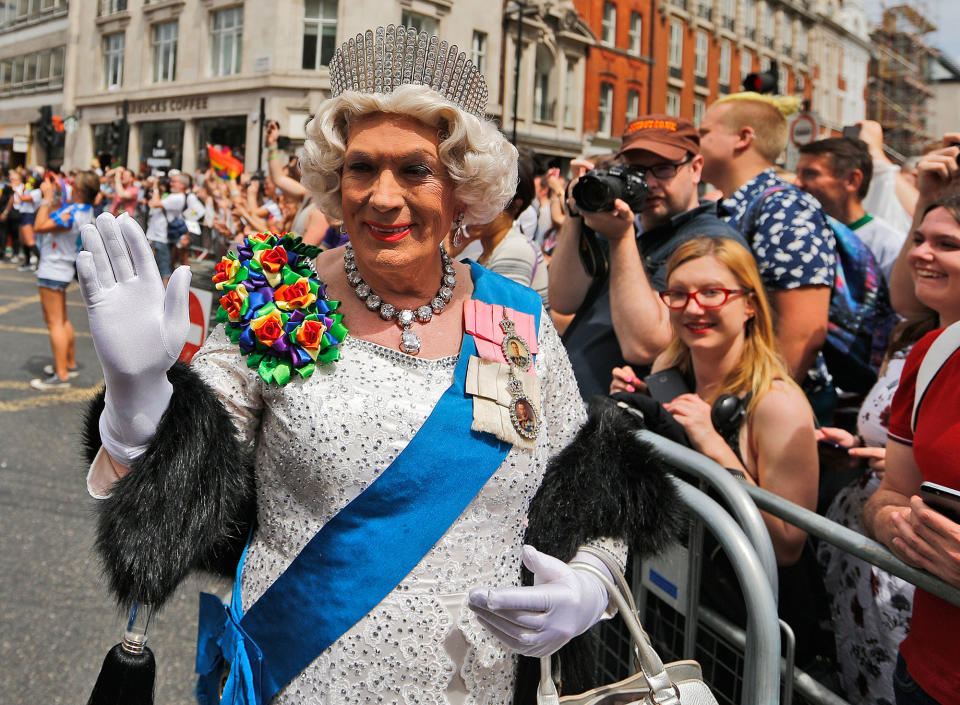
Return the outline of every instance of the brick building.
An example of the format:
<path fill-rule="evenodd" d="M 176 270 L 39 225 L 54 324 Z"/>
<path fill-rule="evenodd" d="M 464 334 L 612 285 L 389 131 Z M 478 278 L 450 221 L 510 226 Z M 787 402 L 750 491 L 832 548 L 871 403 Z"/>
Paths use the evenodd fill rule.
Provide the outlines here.
<path fill-rule="evenodd" d="M 651 34 L 654 0 L 577 0 L 576 5 L 578 12 L 598 40 L 587 55 L 583 97 L 584 108 L 583 125 L 585 154 L 596 154 L 615 151 L 627 123 L 636 116 L 650 112 L 652 105 L 651 73 L 654 55 Z"/>

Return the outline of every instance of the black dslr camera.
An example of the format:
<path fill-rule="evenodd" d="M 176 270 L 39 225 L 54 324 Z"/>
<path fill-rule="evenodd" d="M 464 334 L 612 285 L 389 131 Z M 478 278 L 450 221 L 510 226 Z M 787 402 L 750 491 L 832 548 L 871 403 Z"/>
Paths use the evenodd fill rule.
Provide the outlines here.
<path fill-rule="evenodd" d="M 613 210 L 615 200 L 619 198 L 626 202 L 635 214 L 643 210 L 649 187 L 641 171 L 629 166 L 615 166 L 608 169 L 598 169 L 589 171 L 580 178 L 571 190 L 578 210 L 588 212 L 601 212 Z"/>

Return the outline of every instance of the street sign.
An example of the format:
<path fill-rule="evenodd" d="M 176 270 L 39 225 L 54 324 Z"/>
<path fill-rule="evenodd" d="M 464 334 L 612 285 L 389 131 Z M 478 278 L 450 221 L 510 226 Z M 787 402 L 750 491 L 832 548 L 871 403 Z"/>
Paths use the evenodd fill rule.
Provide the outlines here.
<path fill-rule="evenodd" d="M 813 142 L 816 138 L 818 131 L 818 126 L 814 117 L 809 113 L 800 113 L 791 121 L 789 132 L 791 141 L 793 145 L 798 147 Z"/>
<path fill-rule="evenodd" d="M 193 356 L 201 347 L 206 337 L 211 307 L 214 295 L 209 291 L 191 287 L 189 291 L 189 303 L 188 308 L 189 312 L 190 328 L 187 339 L 178 360 L 189 363 Z"/>

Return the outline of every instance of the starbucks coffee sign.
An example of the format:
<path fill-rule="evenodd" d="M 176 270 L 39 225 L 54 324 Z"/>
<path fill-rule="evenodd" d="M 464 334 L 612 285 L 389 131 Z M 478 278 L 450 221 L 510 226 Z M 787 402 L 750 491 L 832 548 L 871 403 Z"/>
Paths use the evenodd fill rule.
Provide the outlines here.
<path fill-rule="evenodd" d="M 187 97 L 161 98 L 128 102 L 128 115 L 147 114 L 175 114 L 187 111 L 208 110 L 208 96 L 189 96 Z M 123 116 L 123 103 L 118 103 L 115 107 L 117 116 Z"/>

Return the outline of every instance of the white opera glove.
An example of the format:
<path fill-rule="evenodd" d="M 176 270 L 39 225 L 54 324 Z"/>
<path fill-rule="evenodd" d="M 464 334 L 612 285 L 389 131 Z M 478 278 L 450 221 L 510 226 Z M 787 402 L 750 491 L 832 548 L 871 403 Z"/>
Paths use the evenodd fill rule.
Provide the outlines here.
<path fill-rule="evenodd" d="M 526 544 L 523 548 L 523 563 L 535 575 L 535 585 L 497 589 L 475 587 L 469 592 L 468 603 L 481 622 L 509 648 L 526 656 L 541 657 L 553 654 L 574 637 L 584 632 L 600 620 L 607 608 L 609 597 L 605 588 L 595 576 L 539 551 Z M 578 552 L 573 560 L 588 563 L 597 567 L 612 579 L 609 572 L 599 559 L 585 552 Z"/>
<path fill-rule="evenodd" d="M 97 218 L 96 225 L 86 225 L 80 230 L 84 250 L 77 256 L 77 269 L 81 292 L 89 317 L 89 327 L 102 368 L 106 386 L 105 408 L 100 418 L 99 425 L 103 446 L 115 461 L 128 466 L 145 451 L 172 396 L 172 387 L 165 374 L 179 356 L 189 331 L 188 297 L 191 274 L 188 267 L 180 267 L 172 275 L 165 291 L 151 248 L 140 226 L 126 213 L 117 218 L 105 212 Z"/>

